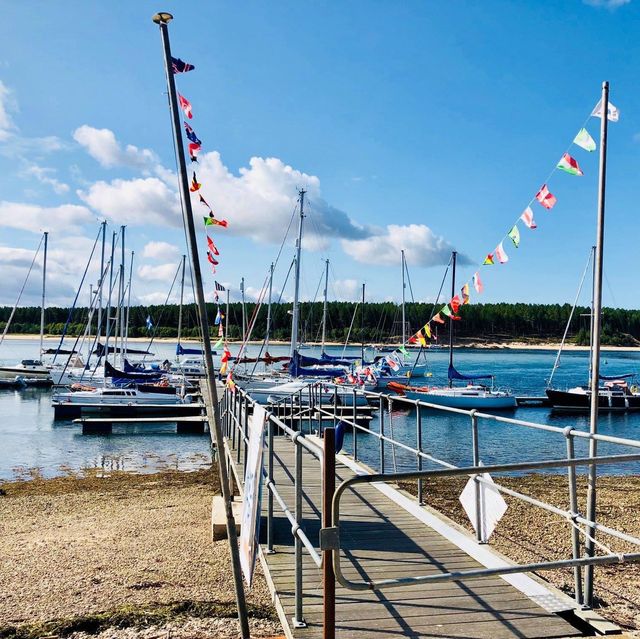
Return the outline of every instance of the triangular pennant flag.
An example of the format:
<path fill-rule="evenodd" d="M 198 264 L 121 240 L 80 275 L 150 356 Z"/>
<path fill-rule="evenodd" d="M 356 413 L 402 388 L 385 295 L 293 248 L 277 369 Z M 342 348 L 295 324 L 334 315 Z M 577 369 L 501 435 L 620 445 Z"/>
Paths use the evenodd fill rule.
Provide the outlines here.
<path fill-rule="evenodd" d="M 202 144 L 200 140 L 197 136 L 192 128 L 188 123 L 184 122 L 184 125 L 187 137 L 193 143 L 200 145 Z"/>
<path fill-rule="evenodd" d="M 454 314 L 457 314 L 459 310 L 461 303 L 460 299 L 456 294 L 450 301 L 449 305 L 453 311 Z"/>
<path fill-rule="evenodd" d="M 522 214 L 521 214 L 520 218 L 528 228 L 533 230 L 537 228 L 537 224 L 535 222 L 532 209 L 528 206 Z"/>
<path fill-rule="evenodd" d="M 193 116 L 191 103 L 185 98 L 180 94 L 178 92 L 179 103 L 184 113 L 187 118 L 192 119 Z"/>
<path fill-rule="evenodd" d="M 212 239 L 207 235 L 207 240 L 209 251 L 214 255 L 219 256 L 219 252 Z"/>
<path fill-rule="evenodd" d="M 219 338 L 225 337 L 224 336 L 224 332 L 222 323 L 220 323 L 218 327 L 218 334 Z"/>
<path fill-rule="evenodd" d="M 536 198 L 541 205 L 545 208 L 549 210 L 557 203 L 557 198 L 552 194 L 549 191 L 545 183 L 540 189 L 536 195 Z"/>
<path fill-rule="evenodd" d="M 215 266 L 219 264 L 213 257 L 214 256 L 210 253 L 212 252 L 207 251 L 207 256 L 208 260 L 211 264 Z"/>
<path fill-rule="evenodd" d="M 408 352 L 404 346 L 405 345 L 401 345 L 398 349 L 403 355 L 408 356 L 409 353 Z"/>
<path fill-rule="evenodd" d="M 191 162 L 197 162 L 197 155 L 200 151 L 201 149 L 201 145 L 199 144 L 193 143 L 189 143 L 188 148 Z"/>
<path fill-rule="evenodd" d="M 503 246 L 503 245 L 502 241 L 496 248 L 495 250 L 495 254 L 498 260 L 501 264 L 503 264 L 509 261 L 508 255 L 506 253 Z"/>
<path fill-rule="evenodd" d="M 172 55 L 171 59 L 172 65 L 172 70 L 173 74 L 184 73 L 192 70 L 196 67 L 189 63 L 187 63 L 178 58 L 174 58 Z"/>
<path fill-rule="evenodd" d="M 413 335 L 408 339 L 408 343 L 410 344 L 414 344 L 417 343 L 418 340 L 417 335 Z"/>
<path fill-rule="evenodd" d="M 491 253 L 489 253 L 486 257 L 484 261 L 483 260 L 483 265 L 494 265 L 494 255 Z"/>
<path fill-rule="evenodd" d="M 195 172 L 193 174 L 192 182 L 190 187 L 190 191 L 192 192 L 196 192 L 197 191 L 201 188 L 201 184 L 199 183 L 198 183 Z"/>
<path fill-rule="evenodd" d="M 432 336 L 430 326 L 428 322 L 423 328 L 424 331 L 426 335 L 430 340 Z"/>
<path fill-rule="evenodd" d="M 462 305 L 466 305 L 470 303 L 470 288 L 468 283 L 465 283 L 461 289 L 462 301 Z"/>
<path fill-rule="evenodd" d="M 508 235 L 512 241 L 515 247 L 518 248 L 520 241 L 520 235 L 519 228 L 515 224 L 509 232 Z"/>
<path fill-rule="evenodd" d="M 210 206 L 202 196 L 203 195 L 199 194 L 199 199 L 200 203 L 201 203 L 208 208 L 211 209 L 211 207 Z"/>
<path fill-rule="evenodd" d="M 437 313 L 431 320 L 437 323 L 444 324 L 445 322 L 445 320 L 441 317 L 440 313 Z"/>
<path fill-rule="evenodd" d="M 610 102 L 608 102 L 607 115 L 607 119 L 610 121 L 617 122 L 619 119 L 619 110 Z M 603 113 L 602 103 L 602 99 L 600 99 L 591 114 L 591 116 L 596 117 L 602 117 Z"/>
<path fill-rule="evenodd" d="M 446 316 L 450 318 L 452 317 L 452 312 L 448 305 L 447 305 L 443 307 L 440 312 Z"/>
<path fill-rule="evenodd" d="M 422 330 L 421 330 L 417 332 L 418 341 L 422 347 L 426 347 L 427 343 L 425 337 L 422 332 Z"/>
<path fill-rule="evenodd" d="M 596 150 L 596 143 L 589 133 L 584 127 L 578 133 L 574 139 L 573 142 L 588 152 L 592 152 Z"/>
<path fill-rule="evenodd" d="M 564 153 L 562 157 L 557 166 L 560 169 L 572 175 L 581 176 L 583 175 L 583 172 L 575 159 L 571 157 L 568 153 Z"/>
<path fill-rule="evenodd" d="M 477 293 L 481 294 L 484 290 L 484 286 L 481 280 L 479 272 L 475 272 L 477 273 L 474 273 L 473 278 L 472 277 L 474 287 Z"/>
<path fill-rule="evenodd" d="M 220 347 L 222 345 L 223 341 L 223 337 L 220 337 L 217 342 L 213 345 L 213 348 L 216 349 Z"/>

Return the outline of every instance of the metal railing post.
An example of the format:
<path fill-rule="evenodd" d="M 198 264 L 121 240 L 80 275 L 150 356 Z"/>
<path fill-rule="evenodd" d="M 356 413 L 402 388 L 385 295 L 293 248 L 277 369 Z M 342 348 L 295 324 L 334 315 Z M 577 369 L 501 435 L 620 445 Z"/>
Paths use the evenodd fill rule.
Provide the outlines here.
<path fill-rule="evenodd" d="M 337 425 L 337 417 L 338 395 L 338 391 L 337 386 L 334 386 L 333 408 L 333 428 L 335 429 Z"/>
<path fill-rule="evenodd" d="M 302 553 L 303 546 L 302 541 L 296 531 L 301 527 L 302 515 L 302 484 L 303 480 L 302 475 L 302 446 L 294 441 L 295 449 L 295 519 L 296 523 L 292 530 L 294 537 L 295 565 L 295 614 L 292 620 L 294 628 L 305 628 L 307 625 L 303 617 L 303 576 Z"/>
<path fill-rule="evenodd" d="M 474 484 L 476 519 L 476 540 L 480 543 L 487 543 L 483 536 L 482 523 L 481 500 L 481 487 L 477 475 L 473 475 Z M 472 443 L 473 465 L 475 467 L 479 466 L 480 462 L 479 449 L 478 427 L 476 411 L 471 409 L 470 413 L 472 433 Z"/>
<path fill-rule="evenodd" d="M 423 462 L 421 454 L 422 452 L 422 417 L 419 405 L 416 401 L 416 447 L 418 452 L 417 457 L 417 468 L 420 472 L 423 467 Z M 417 487 L 417 498 L 420 505 L 424 505 L 423 494 L 423 481 L 419 477 Z"/>
<path fill-rule="evenodd" d="M 577 489 L 576 486 L 576 471 L 574 466 L 569 466 L 568 470 L 569 498 L 572 517 L 578 515 Z M 582 569 L 578 566 L 574 566 L 574 575 L 575 599 L 578 605 L 583 605 L 582 578 Z M 579 559 L 581 555 L 580 534 L 575 521 L 572 521 L 572 551 L 574 559 Z M 566 438 L 567 454 L 567 460 L 573 459 L 575 455 L 574 439 L 571 427 L 567 427 L 564 432 Z"/>
<path fill-rule="evenodd" d="M 302 387 L 298 392 L 298 432 L 302 432 L 303 417 L 302 414 Z"/>
<path fill-rule="evenodd" d="M 332 503 L 335 490 L 335 429 L 329 427 L 324 430 L 324 450 L 322 470 L 322 528 L 330 528 L 332 524 Z M 323 589 L 323 639 L 335 639 L 335 576 L 333 566 L 333 550 L 327 549 L 322 551 Z"/>
<path fill-rule="evenodd" d="M 312 385 L 308 385 L 308 422 L 309 434 L 312 434 L 313 431 L 312 426 L 312 417 L 314 404 L 313 401 L 313 392 Z"/>
<path fill-rule="evenodd" d="M 382 394 L 379 399 L 379 415 L 380 435 L 382 436 L 379 440 L 379 464 L 380 472 L 383 473 L 385 472 L 385 457 L 384 438 L 383 440 L 384 434 L 385 421 L 384 412 L 385 408 L 384 404 L 385 400 Z"/>
<path fill-rule="evenodd" d="M 242 398 L 238 397 L 236 403 L 235 428 L 237 432 L 236 449 L 236 461 L 239 465 L 241 457 L 242 436 L 241 419 L 241 399 Z"/>
<path fill-rule="evenodd" d="M 274 452 L 273 448 L 274 440 L 274 434 L 273 432 L 274 426 L 272 418 L 270 416 L 267 426 L 267 474 L 269 483 L 272 485 L 274 478 Z M 269 488 L 268 493 L 267 531 L 267 553 L 271 554 L 275 552 L 273 546 L 274 542 L 273 533 L 273 514 L 274 500 L 273 491 Z"/>
<path fill-rule="evenodd" d="M 352 436 L 352 451 L 354 460 L 357 461 L 357 421 L 356 423 L 357 415 L 357 392 L 355 388 L 353 390 L 353 396 L 352 417 L 353 421 Z"/>
<path fill-rule="evenodd" d="M 244 444 L 243 467 L 243 475 L 247 474 L 246 473 L 246 469 L 248 454 L 248 421 L 249 417 L 248 408 L 248 394 L 245 394 L 243 405 L 243 438 Z"/>

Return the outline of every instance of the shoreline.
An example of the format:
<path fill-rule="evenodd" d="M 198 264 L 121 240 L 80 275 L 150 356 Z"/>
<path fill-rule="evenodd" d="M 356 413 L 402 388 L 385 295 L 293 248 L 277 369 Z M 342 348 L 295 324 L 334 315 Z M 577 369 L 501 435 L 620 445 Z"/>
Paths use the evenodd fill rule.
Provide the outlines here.
<path fill-rule="evenodd" d="M 557 351 L 560 347 L 560 342 L 538 342 L 534 343 L 519 340 L 497 341 L 482 341 L 475 338 L 465 338 L 463 343 L 456 344 L 455 350 L 520 350 L 543 351 Z M 620 346 L 602 345 L 600 350 L 608 352 L 640 352 L 640 346 Z M 38 334 L 10 334 L 4 336 L 7 341 L 40 339 Z M 588 352 L 590 347 L 586 345 L 564 344 L 563 351 Z M 169 338 L 163 337 L 154 339 L 154 343 L 167 344 L 176 343 L 176 338 Z M 138 344 L 150 342 L 148 338 L 131 337 L 127 341 Z M 288 346 L 291 342 L 280 340 L 270 340 L 271 345 Z M 198 344 L 200 340 L 193 338 L 182 338 L 181 343 Z M 344 347 L 343 343 L 326 341 L 325 345 L 332 347 Z M 50 341 L 58 341 L 60 336 L 53 335 L 45 335 L 44 339 Z M 246 345 L 254 346 L 262 344 L 262 340 L 249 340 Z M 321 343 L 310 342 L 305 345 L 314 348 L 320 347 Z M 228 340 L 230 345 L 241 345 L 240 341 Z M 447 350 L 445 345 L 432 351 L 437 352 Z M 360 348 L 359 344 L 354 343 L 348 347 L 352 348 Z M 417 349 L 412 349 L 408 352 L 417 352 Z M 383 344 L 375 346 L 388 346 Z"/>

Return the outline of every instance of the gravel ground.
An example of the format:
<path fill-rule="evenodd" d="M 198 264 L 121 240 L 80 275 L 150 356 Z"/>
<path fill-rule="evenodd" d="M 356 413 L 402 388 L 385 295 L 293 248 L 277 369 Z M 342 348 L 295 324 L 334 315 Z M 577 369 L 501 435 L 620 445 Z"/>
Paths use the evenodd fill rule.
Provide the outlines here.
<path fill-rule="evenodd" d="M 60 619 L 72 619 L 97 613 L 180 602 L 214 603 L 227 611 L 224 619 L 190 619 L 183 635 L 174 626 L 169 636 L 199 636 L 233 637 L 237 634 L 229 614 L 233 609 L 234 595 L 227 541 L 212 543 L 210 539 L 211 498 L 217 490 L 217 474 L 208 470 L 190 473 L 166 472 L 153 475 L 114 473 L 105 478 L 92 474 L 81 478 L 71 476 L 53 479 L 1 484 L 0 515 L 0 628 Z M 255 636 L 271 636 L 280 632 L 264 579 L 260 572 L 247 598 L 255 613 Z M 119 630 L 118 636 L 135 636 L 134 630 Z M 139 636 L 153 637 L 153 630 L 149 629 Z M 100 636 L 115 636 L 107 631 Z M 219 623 L 227 634 L 222 634 Z"/>
<path fill-rule="evenodd" d="M 504 495 L 509 507 L 490 540 L 490 545 L 518 563 L 570 558 L 571 554 L 570 525 L 555 515 L 526 504 L 520 500 Z M 640 637 L 640 564 L 626 564 L 596 567 L 594 585 L 598 613 L 632 632 L 631 636 Z M 598 482 L 598 499 L 597 522 L 635 536 L 640 537 L 640 477 L 599 477 Z M 563 476 L 545 475 L 531 475 L 523 477 L 500 478 L 500 484 L 564 509 L 568 507 L 567 479 Z M 458 499 L 467 480 L 455 477 L 429 482 L 424 494 L 427 504 L 447 514 L 452 519 L 472 532 L 472 527 Z M 574 592 L 573 569 L 543 571 L 539 575 L 573 597 Z M 637 547 L 604 535 L 598 535 L 597 539 L 615 552 L 638 552 Z M 585 513 L 586 481 L 578 481 L 579 511 Z M 415 494 L 415 485 L 407 483 L 400 486 Z"/>

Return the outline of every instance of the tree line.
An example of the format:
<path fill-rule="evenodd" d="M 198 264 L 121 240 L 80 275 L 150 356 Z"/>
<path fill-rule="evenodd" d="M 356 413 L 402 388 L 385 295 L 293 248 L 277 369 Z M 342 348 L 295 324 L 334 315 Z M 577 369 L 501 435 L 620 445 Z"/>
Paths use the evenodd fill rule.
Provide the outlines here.
<path fill-rule="evenodd" d="M 572 309 L 570 304 L 493 303 L 468 305 L 460 308 L 461 320 L 453 323 L 456 338 L 483 341 L 518 340 L 560 340 Z M 358 304 L 351 302 L 328 302 L 326 341 L 344 343 L 348 336 L 351 343 L 367 342 L 398 343 L 402 334 L 401 306 L 392 302 Z M 129 337 L 177 337 L 179 305 L 133 306 L 129 309 Z M 636 345 L 640 343 L 640 310 L 604 308 L 602 313 L 603 343 L 614 345 Z M 45 313 L 45 333 L 59 336 L 67 323 L 67 334 L 74 336 L 86 332 L 88 308 L 48 307 Z M 321 302 L 302 302 L 301 307 L 301 338 L 307 342 L 320 341 L 323 311 Z M 271 340 L 290 340 L 292 303 L 272 304 L 271 313 Z M 17 309 L 9 331 L 19 334 L 40 333 L 40 307 L 23 307 Z M 405 310 L 405 330 L 407 337 L 418 330 L 432 315 L 434 306 L 427 303 L 407 303 Z M 589 307 L 576 307 L 568 336 L 574 343 L 589 344 Z M 229 305 L 228 338 L 232 340 L 241 339 L 243 316 L 241 302 Z M 194 304 L 183 307 L 183 337 L 199 337 L 199 331 Z M 257 311 L 251 339 L 262 339 L 266 332 L 267 307 L 262 305 Z M 207 307 L 212 336 L 217 336 L 218 330 L 214 323 L 218 307 L 209 303 Z M 11 307 L 0 307 L 0 331 L 4 330 L 11 313 Z M 250 326 L 256 312 L 256 304 L 247 303 L 245 309 L 246 324 Z M 438 342 L 448 341 L 448 324 L 437 325 Z M 149 316 L 154 325 L 149 331 L 146 322 Z M 96 316 L 95 312 L 91 328 L 95 332 Z M 226 305 L 219 307 L 225 314 Z"/>

